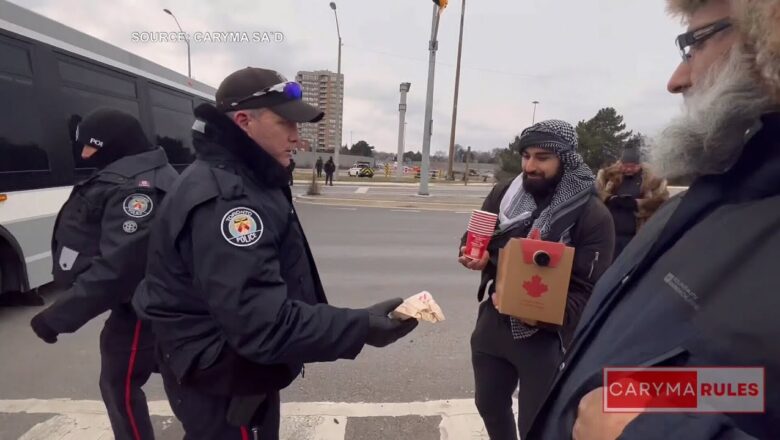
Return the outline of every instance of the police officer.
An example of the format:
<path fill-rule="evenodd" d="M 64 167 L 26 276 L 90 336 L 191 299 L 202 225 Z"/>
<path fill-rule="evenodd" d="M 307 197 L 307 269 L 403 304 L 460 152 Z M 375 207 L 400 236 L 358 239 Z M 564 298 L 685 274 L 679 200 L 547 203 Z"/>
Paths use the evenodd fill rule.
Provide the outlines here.
<path fill-rule="evenodd" d="M 76 143 L 83 146 L 82 157 L 98 170 L 91 177 L 77 184 L 60 211 L 55 224 L 52 243 L 54 282 L 66 290 L 57 301 L 32 319 L 31 325 L 36 334 L 47 343 L 55 343 L 59 334 L 74 332 L 101 313 L 111 310 L 100 337 L 101 366 L 100 389 L 116 439 L 152 439 L 154 435 L 142 386 L 156 368 L 151 329 L 138 320 L 129 301 L 144 273 L 150 224 L 164 195 L 178 176 L 161 148 L 154 148 L 145 135 L 138 120 L 130 115 L 114 109 L 98 109 L 85 118 L 76 129 Z"/>
<path fill-rule="evenodd" d="M 417 320 L 401 321 L 389 318 L 387 314 L 403 302 L 399 297 L 365 309 L 345 309 L 328 305 L 313 257 L 292 203 L 287 171 L 292 151 L 299 141 L 297 123 L 318 122 L 324 113 L 302 101 L 301 87 L 271 70 L 247 67 L 226 77 L 216 92 L 216 107 L 206 103 L 196 108 L 193 135 L 197 159 L 177 180 L 153 228 L 146 278 L 132 301 L 140 315 L 151 321 L 161 352 L 161 372 L 172 409 L 183 425 L 187 439 L 223 439 L 257 437 L 267 440 L 279 438 L 279 392 L 302 372 L 303 363 L 354 359 L 366 344 L 382 348 L 406 335 L 417 325 Z"/>

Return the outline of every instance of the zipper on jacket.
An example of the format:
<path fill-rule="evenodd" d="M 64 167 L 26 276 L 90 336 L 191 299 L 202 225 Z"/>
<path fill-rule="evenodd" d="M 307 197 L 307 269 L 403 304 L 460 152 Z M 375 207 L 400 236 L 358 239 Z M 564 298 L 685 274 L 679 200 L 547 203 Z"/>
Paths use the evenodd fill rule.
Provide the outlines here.
<path fill-rule="evenodd" d="M 596 253 L 595 251 L 595 257 L 593 261 L 592 262 L 589 274 L 588 279 L 591 279 L 592 276 L 595 268 L 595 266 L 599 260 L 600 254 L 601 253 L 597 251 Z"/>

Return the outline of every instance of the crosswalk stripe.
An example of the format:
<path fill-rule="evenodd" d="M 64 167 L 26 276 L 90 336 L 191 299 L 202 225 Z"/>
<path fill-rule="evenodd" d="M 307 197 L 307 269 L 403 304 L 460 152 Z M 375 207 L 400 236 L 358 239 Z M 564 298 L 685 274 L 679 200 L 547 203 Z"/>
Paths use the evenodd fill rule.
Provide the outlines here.
<path fill-rule="evenodd" d="M 440 417 L 439 431 L 441 440 L 484 440 L 489 439 L 472 399 L 454 399 L 418 402 L 376 403 L 300 402 L 283 403 L 281 410 L 282 418 L 280 438 L 302 440 L 339 440 L 345 438 L 348 419 L 367 417 L 402 417 L 407 416 Z M 105 413 L 105 407 L 101 401 L 93 400 L 50 399 L 20 399 L 16 400 L 0 400 L 0 413 L 56 414 L 49 419 L 34 426 L 22 436 L 20 440 L 46 440 L 51 439 L 74 440 L 107 440 L 113 438 L 109 421 Z M 148 401 L 149 413 L 154 416 L 174 417 L 167 400 Z M 514 409 L 516 414 L 518 404 L 515 400 Z"/>

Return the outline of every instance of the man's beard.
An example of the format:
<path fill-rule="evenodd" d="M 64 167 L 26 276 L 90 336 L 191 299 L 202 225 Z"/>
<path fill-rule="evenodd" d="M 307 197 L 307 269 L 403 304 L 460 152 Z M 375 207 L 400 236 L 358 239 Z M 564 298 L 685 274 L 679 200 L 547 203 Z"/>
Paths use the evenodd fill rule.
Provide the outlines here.
<path fill-rule="evenodd" d="M 563 175 L 563 164 L 561 164 L 558 172 L 554 177 L 536 178 L 529 179 L 527 174 L 523 175 L 522 185 L 525 191 L 532 195 L 535 199 L 543 198 L 553 193 L 562 179 Z"/>
<path fill-rule="evenodd" d="M 739 48 L 734 48 L 725 60 L 712 68 L 702 84 L 695 88 L 686 96 L 684 113 L 673 120 L 646 150 L 650 163 L 654 170 L 665 177 L 692 179 L 700 176 L 723 173 L 734 165 L 742 152 L 745 142 L 745 132 L 754 125 L 762 114 L 772 109 L 773 103 L 752 72 L 750 61 Z"/>

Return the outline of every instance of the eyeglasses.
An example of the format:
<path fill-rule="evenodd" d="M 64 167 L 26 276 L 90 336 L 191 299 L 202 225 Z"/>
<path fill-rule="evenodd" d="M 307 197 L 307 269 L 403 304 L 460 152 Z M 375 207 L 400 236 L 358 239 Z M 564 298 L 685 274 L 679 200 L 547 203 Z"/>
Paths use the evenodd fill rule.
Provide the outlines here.
<path fill-rule="evenodd" d="M 731 27 L 732 25 L 730 19 L 726 18 L 679 35 L 676 39 L 676 43 L 681 53 L 683 62 L 687 62 L 691 59 L 693 50 L 701 46 L 704 42 L 718 33 Z"/>
<path fill-rule="evenodd" d="M 282 93 L 287 99 L 294 100 L 302 100 L 302 86 L 296 82 L 285 82 L 277 84 L 254 93 L 238 100 L 230 103 L 230 107 L 234 107 L 246 101 L 272 93 Z"/>

